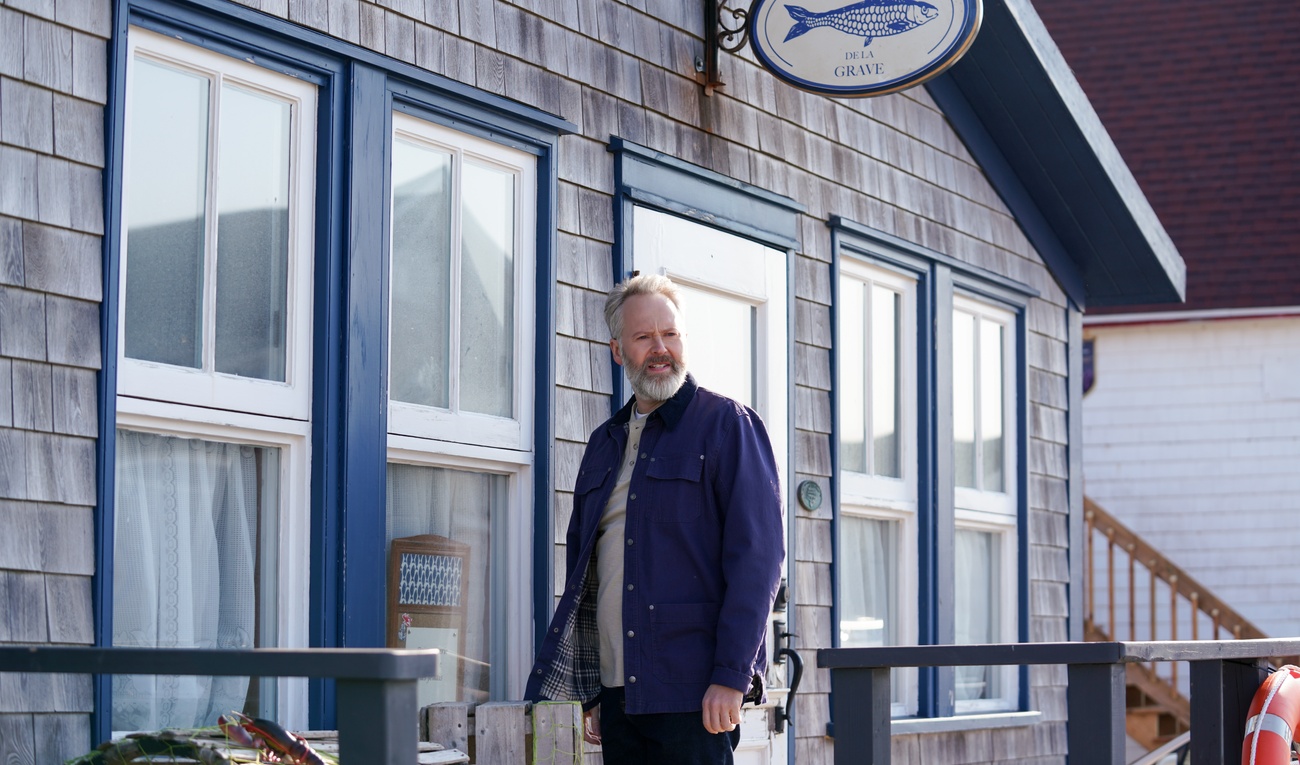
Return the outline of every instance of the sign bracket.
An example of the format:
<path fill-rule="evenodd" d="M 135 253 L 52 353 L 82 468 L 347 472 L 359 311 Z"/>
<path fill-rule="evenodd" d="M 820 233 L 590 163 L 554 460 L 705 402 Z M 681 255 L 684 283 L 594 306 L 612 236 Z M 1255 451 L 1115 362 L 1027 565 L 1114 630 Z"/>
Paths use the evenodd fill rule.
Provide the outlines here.
<path fill-rule="evenodd" d="M 705 95 L 711 96 L 714 90 L 726 84 L 720 80 L 719 61 L 719 51 L 735 53 L 743 49 L 749 42 L 748 20 L 753 6 L 753 0 L 741 0 L 741 7 L 730 7 L 731 0 L 704 0 L 705 43 L 703 55 L 696 59 L 696 71 L 700 74 Z"/>

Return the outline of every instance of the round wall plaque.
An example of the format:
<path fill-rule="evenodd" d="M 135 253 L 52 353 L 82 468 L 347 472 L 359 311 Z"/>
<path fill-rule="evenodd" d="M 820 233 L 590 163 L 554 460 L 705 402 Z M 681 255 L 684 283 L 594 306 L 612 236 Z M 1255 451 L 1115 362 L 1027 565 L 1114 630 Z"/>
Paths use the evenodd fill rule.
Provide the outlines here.
<path fill-rule="evenodd" d="M 798 485 L 797 492 L 800 504 L 807 510 L 814 511 L 820 507 L 822 502 L 822 491 L 820 485 L 816 482 L 812 480 L 805 480 Z"/>
<path fill-rule="evenodd" d="M 760 62 L 782 80 L 801 89 L 837 96 L 875 96 L 894 92 L 920 84 L 942 72 L 962 56 L 976 37 L 982 18 L 982 0 L 867 0 L 847 4 L 842 0 L 755 0 L 749 15 L 749 39 Z"/>

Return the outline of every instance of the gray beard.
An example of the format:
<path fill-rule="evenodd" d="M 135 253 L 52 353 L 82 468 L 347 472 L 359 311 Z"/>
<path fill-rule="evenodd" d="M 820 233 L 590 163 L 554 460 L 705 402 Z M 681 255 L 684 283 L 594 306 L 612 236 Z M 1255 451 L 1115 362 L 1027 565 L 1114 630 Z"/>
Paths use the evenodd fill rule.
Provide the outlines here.
<path fill-rule="evenodd" d="M 661 377 L 648 375 L 644 368 L 627 368 L 627 376 L 638 399 L 660 402 L 670 399 L 684 384 L 687 372 L 684 364 L 670 358 L 658 357 L 646 360 L 646 364 L 668 361 L 671 365 L 671 374 Z"/>

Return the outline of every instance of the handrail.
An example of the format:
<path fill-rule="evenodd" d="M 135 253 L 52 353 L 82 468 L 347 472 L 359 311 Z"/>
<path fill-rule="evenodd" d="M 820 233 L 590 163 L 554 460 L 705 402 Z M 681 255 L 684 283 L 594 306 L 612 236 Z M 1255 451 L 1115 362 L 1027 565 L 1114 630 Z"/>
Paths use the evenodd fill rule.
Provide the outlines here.
<path fill-rule="evenodd" d="M 1267 634 L 1090 498 L 1085 498 L 1086 548 L 1086 586 L 1085 635 L 1106 640 L 1146 638 L 1176 640 L 1181 638 L 1202 639 L 1202 621 L 1209 621 L 1209 639 L 1268 639 Z M 1100 562 L 1096 547 L 1099 541 L 1105 545 L 1104 619 L 1098 613 L 1097 568 Z M 1117 577 L 1115 556 L 1117 552 L 1127 558 L 1125 581 L 1128 590 L 1117 598 L 1116 589 Z M 1157 581 L 1168 589 L 1167 621 L 1161 621 L 1158 603 Z M 1164 679 L 1178 693 L 1178 666 L 1173 664 Z M 1116 618 L 1116 605 L 1127 597 L 1126 624 Z M 1300 657 L 1289 655 L 1275 657 L 1282 663 L 1296 663 Z M 1140 599 L 1146 599 L 1146 613 L 1139 615 L 1137 605 Z M 1145 578 L 1146 592 L 1138 592 L 1138 582 Z M 1187 607 L 1185 613 L 1180 607 L 1180 599 Z M 1151 666 L 1151 675 L 1155 677 L 1156 667 Z"/>
<path fill-rule="evenodd" d="M 1108 553 L 1116 548 L 1127 554 L 1131 560 L 1164 581 L 1197 609 L 1211 619 L 1216 630 L 1208 639 L 1219 639 L 1219 631 L 1226 630 L 1236 639 L 1263 639 L 1269 636 L 1193 577 L 1092 500 L 1085 497 L 1085 518 L 1089 529 L 1108 538 Z M 1095 623 L 1095 589 L 1089 584 L 1088 620 Z M 1108 582 L 1114 583 L 1114 571 L 1111 565 Z M 1130 614 L 1130 632 L 1136 632 L 1136 627 Z M 1114 638 L 1119 638 L 1114 629 L 1106 631 Z M 1117 626 L 1112 618 L 1109 623 L 1113 627 Z M 1132 611 L 1133 598 L 1128 600 Z M 1192 640 L 1199 639 L 1199 635 L 1193 635 Z M 1130 590 L 1134 583 L 1130 577 Z M 1130 640 L 1137 639 L 1132 634 Z"/>
<path fill-rule="evenodd" d="M 1228 640 L 904 646 L 864 648 L 825 648 L 818 650 L 818 665 L 831 671 L 831 714 L 836 726 L 834 765 L 867 763 L 889 765 L 891 712 L 890 670 L 897 667 L 1062 664 L 1067 665 L 1067 740 L 1070 765 L 1111 765 L 1125 762 L 1125 666 L 1134 663 L 1184 661 L 1191 662 L 1191 762 L 1207 763 L 1232 761 L 1239 757 L 1249 703 L 1266 673 L 1260 662 L 1267 657 L 1300 654 L 1300 639 Z"/>
<path fill-rule="evenodd" d="M 33 646 L 0 646 L 0 672 L 98 674 L 190 675 L 336 678 L 340 761 L 384 765 L 411 765 L 418 755 L 417 680 L 438 675 L 439 650 L 353 649 L 193 649 L 105 648 L 37 645 Z"/>

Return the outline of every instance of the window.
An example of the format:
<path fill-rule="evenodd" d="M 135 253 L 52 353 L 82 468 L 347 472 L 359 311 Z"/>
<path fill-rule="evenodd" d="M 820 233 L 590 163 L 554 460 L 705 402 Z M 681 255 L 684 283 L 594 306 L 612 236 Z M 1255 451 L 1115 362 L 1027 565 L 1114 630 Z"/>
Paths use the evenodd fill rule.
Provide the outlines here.
<path fill-rule="evenodd" d="M 1009 467 L 1015 464 L 1015 439 L 1006 435 L 1015 432 L 1014 380 L 1015 350 L 1008 342 L 1016 317 L 1009 311 L 963 295 L 954 296 L 952 341 L 953 375 L 953 452 L 956 529 L 954 562 L 956 643 L 1010 642 L 1016 640 L 1016 610 L 1006 606 L 1016 601 L 1014 584 L 1017 513 L 1015 482 L 1007 479 Z M 956 669 L 956 709 L 960 712 L 1015 708 L 1017 701 L 1014 667 L 968 667 Z"/>
<path fill-rule="evenodd" d="M 509 614 L 527 613 L 526 569 L 527 487 L 530 468 L 534 277 L 531 210 L 535 209 L 535 157 L 398 112 L 393 114 L 390 275 L 389 464 L 387 470 L 387 540 L 430 534 L 468 546 L 468 595 L 460 627 L 417 633 L 407 646 L 441 647 L 450 659 L 441 679 L 423 682 L 420 703 L 454 700 L 480 702 L 522 693 L 516 670 L 529 660 L 527 624 Z"/>
<path fill-rule="evenodd" d="M 857 258 L 841 258 L 838 295 L 839 324 L 838 353 L 839 445 L 841 486 L 839 646 L 903 645 L 917 641 L 917 600 L 903 594 L 916 592 L 917 484 L 915 394 L 917 380 L 915 323 L 917 279 L 905 273 L 871 265 Z M 916 671 L 901 670 L 891 673 L 895 715 L 916 713 Z"/>
<path fill-rule="evenodd" d="M 1026 569 L 1022 556 L 1023 476 L 1017 453 L 1023 428 L 1021 352 L 1025 301 L 1034 294 L 1029 288 L 897 239 L 838 219 L 831 221 L 836 243 L 837 284 L 834 299 L 837 332 L 834 349 L 837 463 L 835 469 L 838 590 L 834 604 L 838 646 L 1013 642 L 1022 639 L 1020 594 Z M 1015 667 L 914 668 L 892 673 L 893 715 L 935 717 L 1021 709 L 1021 671 Z"/>
<path fill-rule="evenodd" d="M 532 239 L 536 159 L 532 155 L 459 133 L 402 113 L 393 114 L 390 334 L 390 428 L 391 432 L 523 450 L 530 446 L 533 294 Z"/>
<path fill-rule="evenodd" d="M 122 245 L 119 394 L 306 420 L 309 411 L 312 229 L 316 92 L 314 85 L 133 27 L 128 72 L 123 210 L 125 239 Z"/>
<path fill-rule="evenodd" d="M 108 172 L 109 202 L 106 272 L 117 276 L 117 289 L 106 291 L 108 373 L 101 375 L 105 506 L 99 518 L 99 644 L 190 647 L 386 645 L 386 553 L 391 538 L 438 535 L 463 552 L 475 591 L 455 636 L 458 665 L 449 679 L 420 688 L 426 698 L 517 698 L 537 625 L 511 616 L 551 601 L 550 464 L 545 431 L 552 374 L 549 249 L 554 236 L 555 147 L 569 123 L 495 95 L 477 91 L 289 22 L 250 12 L 236 4 L 123 0 L 129 34 L 115 36 L 110 61 L 125 63 L 110 102 L 110 146 L 120 146 L 123 160 Z M 318 681 L 162 677 L 107 680 L 93 736 L 106 739 L 113 729 L 210 726 L 218 713 L 236 708 L 295 727 L 334 727 L 332 687 Z"/>
<path fill-rule="evenodd" d="M 129 51 L 119 330 L 112 643 L 121 647 L 234 648 L 306 644 L 306 524 L 311 311 L 312 193 L 316 88 L 310 84 L 133 27 Z M 303 714 L 306 701 L 303 681 L 120 675 L 113 680 L 112 726 L 115 731 L 202 726 L 230 708 L 273 718 Z"/>

